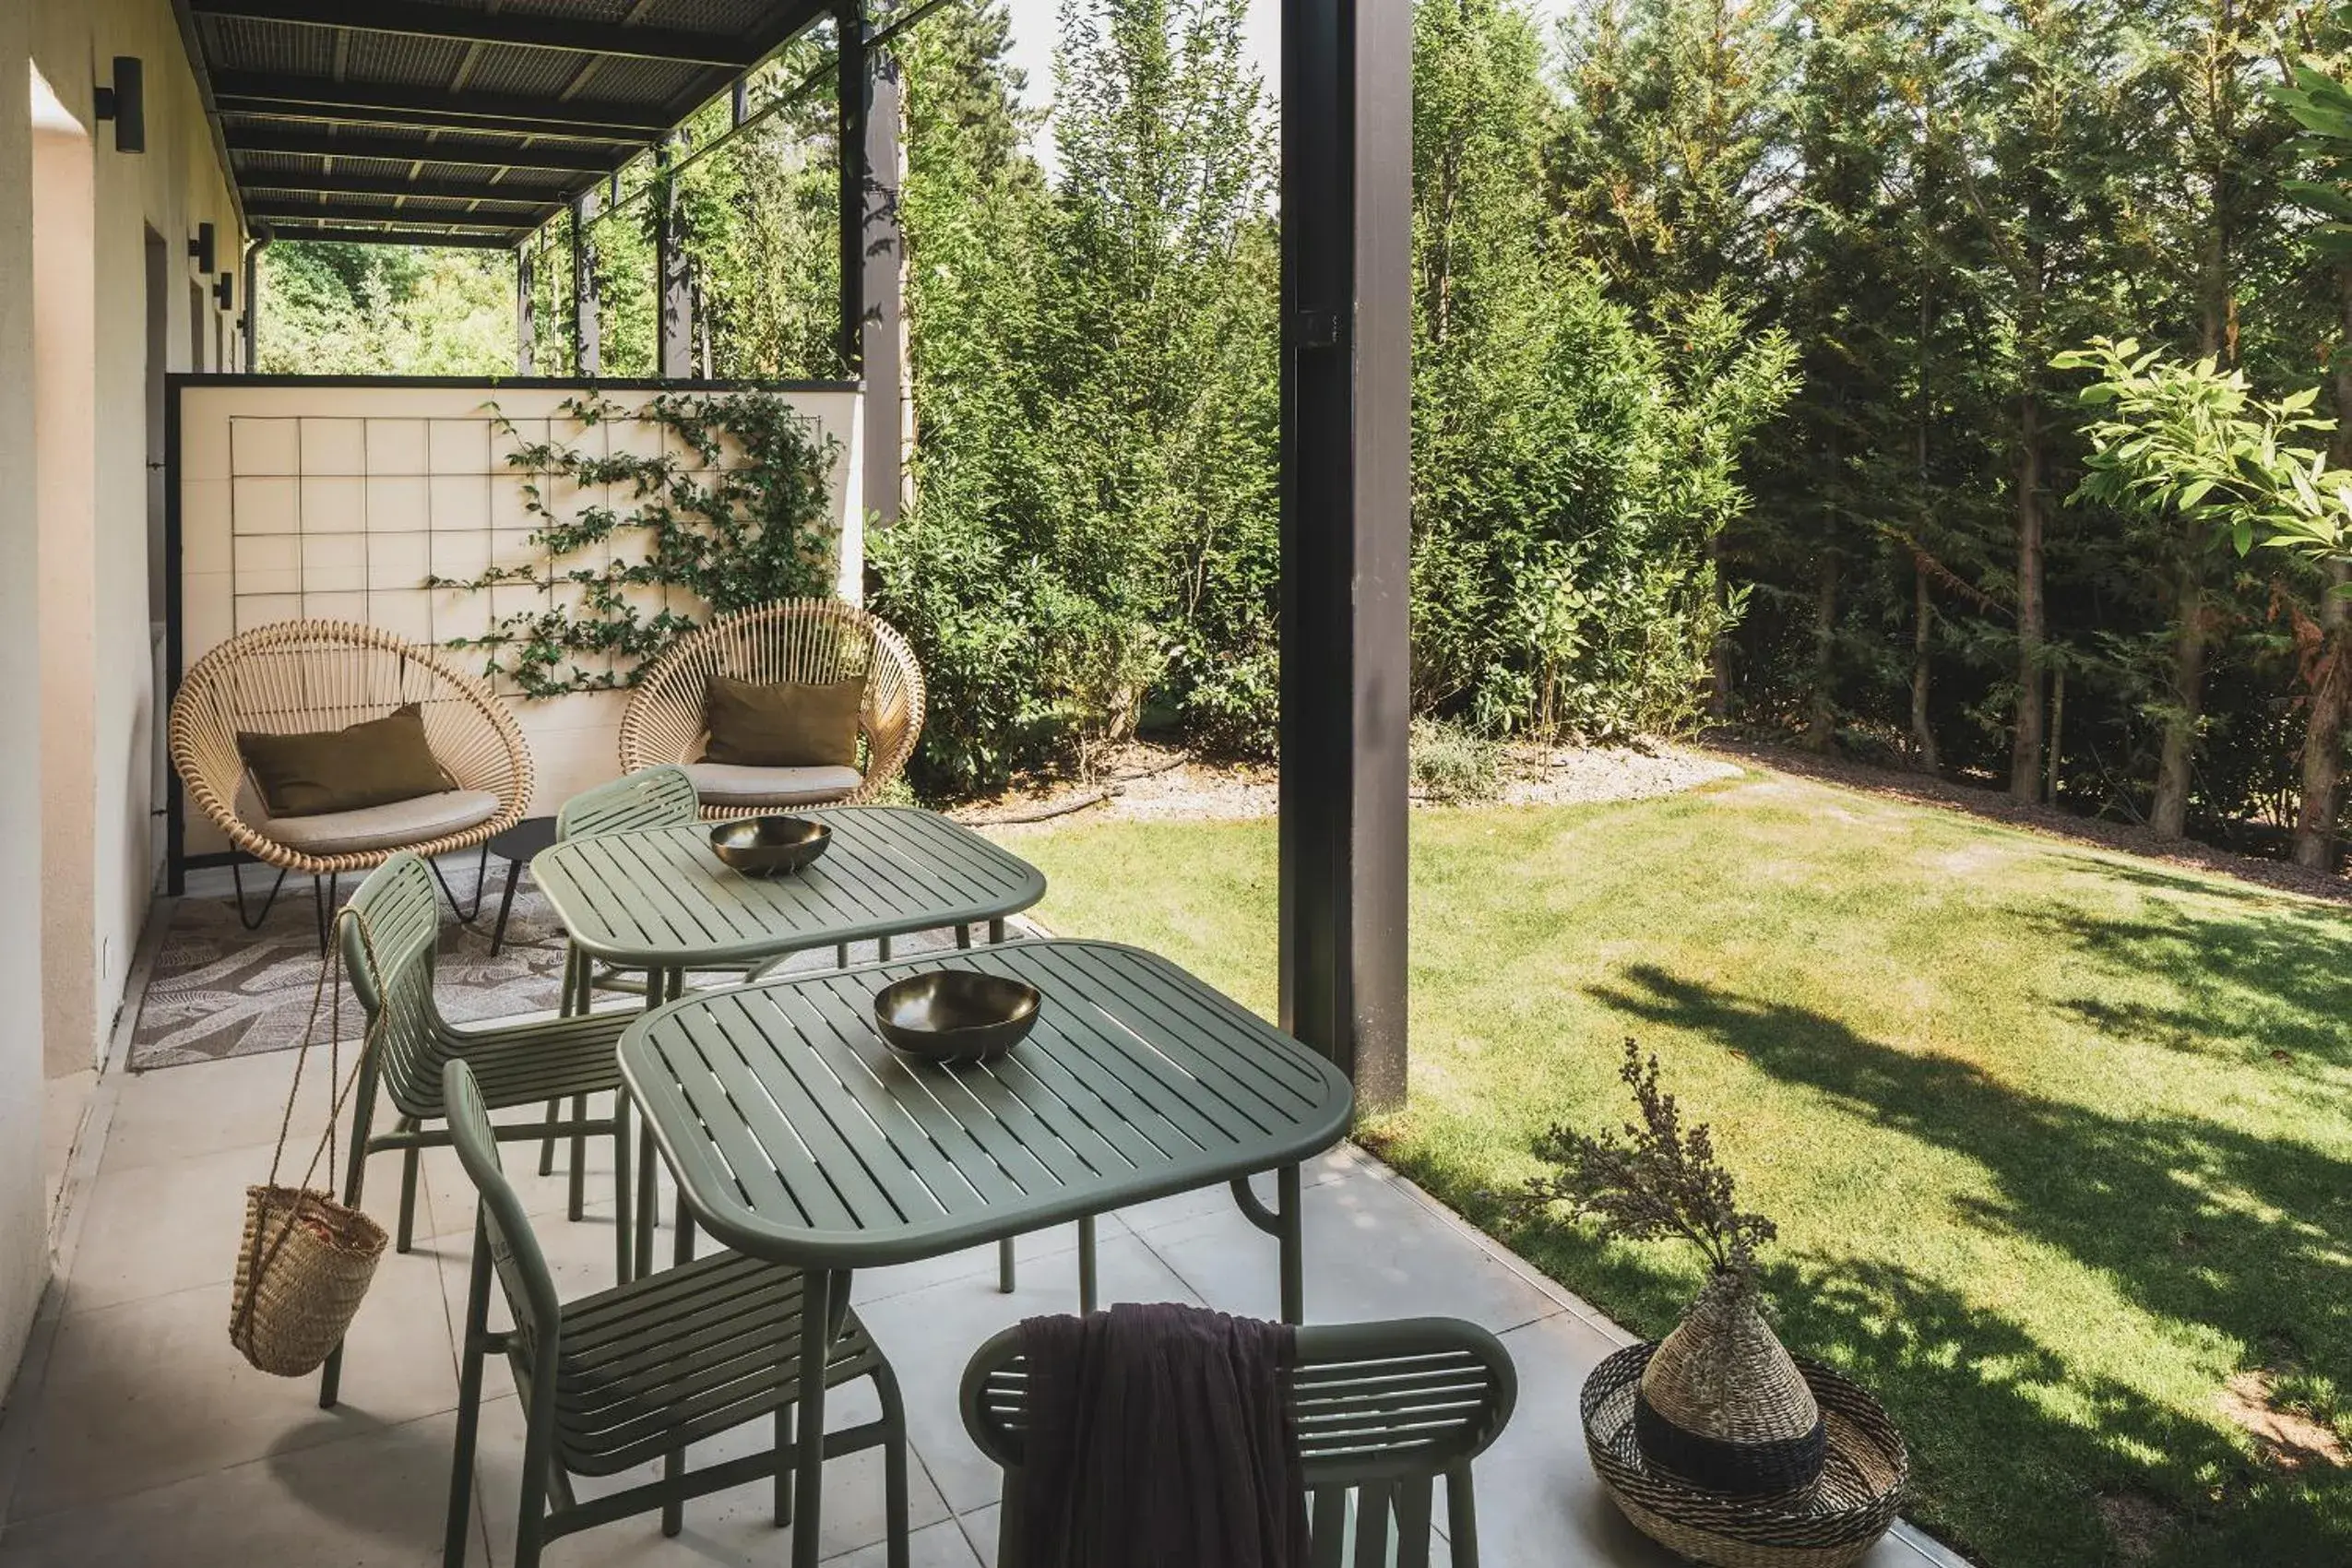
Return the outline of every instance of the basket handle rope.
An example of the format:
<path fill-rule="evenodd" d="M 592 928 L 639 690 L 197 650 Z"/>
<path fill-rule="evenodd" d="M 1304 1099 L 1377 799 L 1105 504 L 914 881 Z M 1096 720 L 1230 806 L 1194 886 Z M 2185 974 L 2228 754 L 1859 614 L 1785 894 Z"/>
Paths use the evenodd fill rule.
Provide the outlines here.
<path fill-rule="evenodd" d="M 315 1148 L 282 1224 L 262 1248 L 263 1236 L 256 1230 L 256 1257 L 232 1327 L 232 1341 L 244 1344 L 261 1284 L 277 1260 L 308 1205 L 316 1201 L 311 1188 L 323 1155 L 331 1173 L 336 1164 L 336 1134 L 342 1111 L 380 1035 L 384 1008 L 372 1016 L 350 1071 L 345 1075 L 339 1063 L 342 1015 L 342 929 L 348 920 L 358 932 L 370 976 L 379 983 L 382 973 L 366 919 L 349 905 L 336 912 L 333 938 L 315 982 L 314 997 L 297 1059 L 266 1187 L 276 1189 L 308 1055 L 316 1033 L 321 1006 L 331 986 L 333 994 L 329 1033 L 329 1082 L 338 1085 L 322 1137 Z M 364 1138 L 364 1131 L 355 1128 L 354 1138 Z"/>

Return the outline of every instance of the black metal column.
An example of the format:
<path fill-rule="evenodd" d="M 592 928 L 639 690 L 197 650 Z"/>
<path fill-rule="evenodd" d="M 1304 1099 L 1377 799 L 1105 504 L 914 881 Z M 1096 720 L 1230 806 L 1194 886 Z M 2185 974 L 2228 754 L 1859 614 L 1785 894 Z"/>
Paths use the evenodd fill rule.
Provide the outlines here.
<path fill-rule="evenodd" d="M 588 226 L 597 210 L 595 192 L 589 191 L 576 197 L 572 207 L 571 265 L 574 298 L 573 339 L 575 374 L 591 378 L 600 372 L 600 330 L 595 249 Z"/>
<path fill-rule="evenodd" d="M 533 269 L 530 241 L 527 240 L 515 249 L 517 288 L 515 308 L 517 340 L 516 367 L 517 374 L 528 376 L 534 374 L 535 339 Z"/>
<path fill-rule="evenodd" d="M 1281 1009 L 1285 1028 L 1334 1060 L 1355 1081 L 1361 1111 L 1378 1113 L 1402 1104 L 1406 1093 L 1407 832 L 1409 645 L 1408 613 L 1410 411 L 1410 0 L 1282 0 L 1282 651 L 1279 805 Z"/>
<path fill-rule="evenodd" d="M 898 65 L 885 49 L 873 52 L 866 75 L 864 152 L 866 177 L 862 197 L 862 339 L 864 505 L 885 526 L 897 519 L 903 479 L 903 367 L 902 235 L 899 220 L 901 84 Z"/>
<path fill-rule="evenodd" d="M 659 195 L 661 205 L 657 246 L 659 319 L 657 374 L 667 381 L 691 379 L 694 327 L 691 279 L 678 223 L 675 188 L 665 177 Z M 682 138 L 673 136 L 658 151 L 665 172 Z"/>
<path fill-rule="evenodd" d="M 869 91 L 862 6 L 852 2 L 834 11 L 837 31 L 837 226 L 839 279 L 839 354 L 844 376 L 858 376 L 862 356 L 865 310 L 864 228 L 867 175 L 865 141 Z"/>

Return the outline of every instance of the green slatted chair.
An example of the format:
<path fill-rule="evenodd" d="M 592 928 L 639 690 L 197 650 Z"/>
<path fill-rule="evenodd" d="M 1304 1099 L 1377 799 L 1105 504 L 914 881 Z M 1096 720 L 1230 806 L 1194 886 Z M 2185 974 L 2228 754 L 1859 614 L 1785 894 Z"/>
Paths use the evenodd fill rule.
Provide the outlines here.
<path fill-rule="evenodd" d="M 701 808 L 695 787 L 682 766 L 664 765 L 643 768 L 572 797 L 558 811 L 556 825 L 558 840 L 701 822 Z M 603 971 L 575 945 L 567 943 L 561 1009 L 566 1016 L 589 1014 L 597 989 L 643 994 L 643 979 Z M 584 1210 L 584 1137 L 574 1137 L 568 1217 L 578 1221 Z M 542 1176 L 552 1173 L 556 1139 L 551 1132 L 543 1140 L 539 1170 Z M 560 1102 L 549 1103 L 546 1121 L 551 1128 L 560 1121 Z M 738 980 L 745 977 L 751 966 L 735 966 L 719 971 Z M 574 1122 L 585 1117 L 585 1104 L 575 1100 Z"/>
<path fill-rule="evenodd" d="M 444 1069 L 455 1060 L 469 1063 L 483 1101 L 493 1110 L 572 1099 L 581 1108 L 590 1094 L 615 1093 L 613 1116 L 545 1124 L 536 1122 L 499 1126 L 500 1138 L 612 1136 L 614 1140 L 618 1277 L 626 1277 L 631 1253 L 630 1148 L 616 1053 L 617 1038 L 636 1015 L 623 1014 L 459 1027 L 441 1016 L 433 992 L 439 912 L 434 883 L 424 860 L 403 852 L 374 870 L 349 901 L 355 919 L 341 921 L 344 965 L 376 1041 L 359 1075 L 344 1200 L 356 1206 L 361 1201 L 368 1156 L 395 1149 L 404 1154 L 396 1246 L 410 1251 L 421 1150 L 452 1142 L 442 1122 Z M 320 1403 L 334 1405 L 341 1363 L 339 1348 L 324 1371 Z M 373 1130 L 378 1094 L 389 1098 L 396 1120 L 389 1133 Z"/>
<path fill-rule="evenodd" d="M 1413 1319 L 1299 1328 L 1291 1408 L 1303 1459 L 1313 1568 L 1428 1568 L 1431 1558 L 1433 1487 L 1444 1480 L 1452 1568 L 1476 1568 L 1478 1558 L 1470 1462 L 1500 1435 L 1515 1404 L 1516 1373 L 1508 1351 L 1487 1331 L 1456 1319 Z M 960 1401 L 965 1426 L 980 1448 L 1004 1469 L 997 1568 L 1024 1568 L 1028 1557 L 1019 1538 L 1022 1437 L 1027 1422 L 1027 1379 L 1014 1328 L 982 1345 L 967 1367 Z"/>
<path fill-rule="evenodd" d="M 680 1533 L 686 1500 L 765 1478 L 773 1482 L 777 1524 L 790 1524 L 795 1441 L 790 1434 L 802 1294 L 801 1272 L 724 1252 L 566 1304 L 562 1301 L 518 1197 L 504 1173 L 486 1100 L 467 1063 L 458 1061 L 442 1073 L 446 1117 L 460 1160 L 478 1191 L 444 1568 L 463 1568 L 485 1356 L 502 1350 L 511 1364 L 527 1420 L 514 1565 L 536 1568 L 547 1540 L 659 1507 L 665 1536 Z M 893 1370 L 845 1302 L 826 1370 L 827 1387 L 871 1377 L 881 1405 L 879 1420 L 822 1437 L 827 1458 L 879 1445 L 885 1449 L 887 1568 L 908 1568 L 908 1487 L 904 1415 Z M 686 1471 L 685 1448 L 766 1416 L 775 1420 L 774 1449 Z M 616 1475 L 658 1458 L 664 1462 L 662 1478 L 583 1502 L 575 1496 L 571 1478 Z M 487 1324 L 493 1275 L 517 1326 L 494 1332 Z"/>

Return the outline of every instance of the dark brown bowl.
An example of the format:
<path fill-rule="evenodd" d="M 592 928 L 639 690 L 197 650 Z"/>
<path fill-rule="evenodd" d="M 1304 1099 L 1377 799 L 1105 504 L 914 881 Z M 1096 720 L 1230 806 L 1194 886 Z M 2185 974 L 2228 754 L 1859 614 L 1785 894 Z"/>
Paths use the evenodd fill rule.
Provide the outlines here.
<path fill-rule="evenodd" d="M 969 970 L 942 969 L 894 981 L 874 993 L 873 1012 L 876 1028 L 889 1045 L 909 1055 L 943 1064 L 986 1062 L 1002 1056 L 1029 1032 L 1038 1016 L 1039 994 L 1036 988 L 1017 980 Z"/>
<path fill-rule="evenodd" d="M 829 846 L 830 828 L 820 821 L 788 815 L 764 815 L 719 824 L 710 829 L 709 839 L 713 851 L 722 862 L 748 875 L 764 876 L 797 872 L 822 856 Z"/>

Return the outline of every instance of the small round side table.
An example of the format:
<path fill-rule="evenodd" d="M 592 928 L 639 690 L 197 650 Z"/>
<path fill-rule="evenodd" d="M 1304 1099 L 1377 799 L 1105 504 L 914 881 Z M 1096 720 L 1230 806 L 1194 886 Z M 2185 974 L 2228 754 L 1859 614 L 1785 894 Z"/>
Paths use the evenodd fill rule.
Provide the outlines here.
<path fill-rule="evenodd" d="M 523 820 L 489 839 L 484 851 L 507 862 L 505 885 L 489 951 L 493 958 L 500 952 L 519 881 L 530 858 L 557 842 L 556 820 L 552 817 L 535 817 Z"/>

